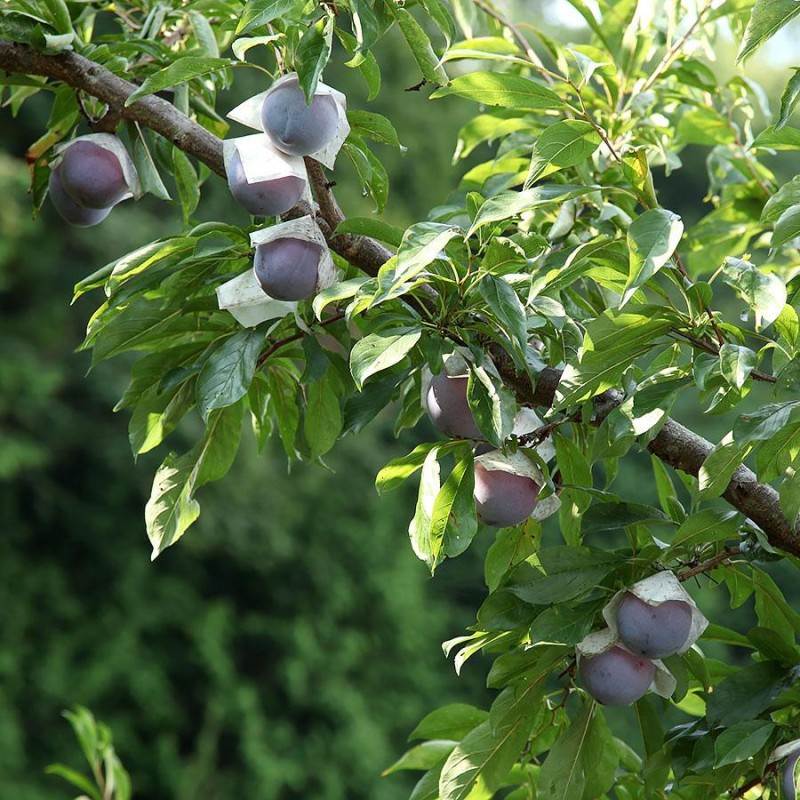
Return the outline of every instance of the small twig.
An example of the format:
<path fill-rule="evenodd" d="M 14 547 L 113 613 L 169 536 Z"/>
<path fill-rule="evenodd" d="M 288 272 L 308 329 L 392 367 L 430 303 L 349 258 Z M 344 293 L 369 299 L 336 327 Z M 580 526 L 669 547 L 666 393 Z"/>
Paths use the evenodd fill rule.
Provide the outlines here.
<path fill-rule="evenodd" d="M 766 767 L 763 775 L 752 779 L 741 786 L 736 792 L 737 793 L 731 795 L 732 800 L 743 797 L 747 792 L 756 787 L 767 782 L 772 774 L 777 773 L 779 767 L 778 762 L 773 762 Z"/>
<path fill-rule="evenodd" d="M 720 346 L 725 345 L 726 341 L 713 313 L 708 305 L 704 303 L 704 310 L 709 317 L 717 339 Z M 676 250 L 674 257 L 677 269 L 684 278 L 691 283 L 692 280 L 679 253 Z"/>
<path fill-rule="evenodd" d="M 421 90 L 427 83 L 427 79 L 423 77 L 419 82 L 411 86 L 404 89 L 405 92 L 417 92 Z"/>
<path fill-rule="evenodd" d="M 740 547 L 736 546 L 728 548 L 694 567 L 677 574 L 678 581 L 683 582 L 695 576 L 709 571 L 715 568 L 731 558 L 742 553 Z"/>
<path fill-rule="evenodd" d="M 257 361 L 257 367 L 261 367 L 274 353 L 283 347 L 293 342 L 301 339 L 306 335 L 306 331 L 300 331 L 292 335 L 276 341 L 272 343 L 270 347 L 260 355 Z M 332 324 L 344 318 L 345 312 L 339 312 L 317 324 L 322 327 Z"/>

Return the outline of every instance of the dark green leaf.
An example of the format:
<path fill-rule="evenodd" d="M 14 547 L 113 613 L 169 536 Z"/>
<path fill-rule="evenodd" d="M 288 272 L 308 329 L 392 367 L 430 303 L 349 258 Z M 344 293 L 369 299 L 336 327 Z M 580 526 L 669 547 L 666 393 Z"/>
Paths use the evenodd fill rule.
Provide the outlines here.
<path fill-rule="evenodd" d="M 765 42 L 800 13 L 800 6 L 796 0 L 757 0 L 752 10 L 743 42 L 737 56 L 737 61 L 742 61 L 748 57 Z"/>
<path fill-rule="evenodd" d="M 416 739 L 447 739 L 459 741 L 468 733 L 480 724 L 488 719 L 488 713 L 471 705 L 456 703 L 435 710 L 422 719 L 417 726 L 408 737 L 409 741 Z"/>
<path fill-rule="evenodd" d="M 495 106 L 519 110 L 557 110 L 565 107 L 565 102 L 551 90 L 530 79 L 508 73 L 492 72 L 474 72 L 454 78 L 448 85 L 437 90 L 431 97 L 436 98 L 448 95 L 456 95 L 474 100 L 484 105 Z"/>
<path fill-rule="evenodd" d="M 149 76 L 136 91 L 134 91 L 127 99 L 124 105 L 129 106 L 142 97 L 184 83 L 193 79 L 218 72 L 230 66 L 235 63 L 228 59 L 191 56 L 184 56 L 163 69 Z"/>
<path fill-rule="evenodd" d="M 767 661 L 746 666 L 721 682 L 708 697 L 707 706 L 707 716 L 710 724 L 729 726 L 755 718 L 770 705 L 775 698 L 791 684 L 791 674 L 788 670 L 773 662 Z"/>
<path fill-rule="evenodd" d="M 421 330 L 409 328 L 397 328 L 369 334 L 354 344 L 350 356 L 350 369 L 356 385 L 360 389 L 368 377 L 396 365 L 405 358 L 421 338 Z"/>

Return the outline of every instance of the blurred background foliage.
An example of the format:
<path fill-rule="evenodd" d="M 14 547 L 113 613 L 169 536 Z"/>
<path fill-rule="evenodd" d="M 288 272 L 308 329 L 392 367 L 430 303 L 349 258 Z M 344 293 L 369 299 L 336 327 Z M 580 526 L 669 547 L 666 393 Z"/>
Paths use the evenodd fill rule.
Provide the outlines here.
<path fill-rule="evenodd" d="M 30 219 L 24 152 L 45 127 L 50 100 L 39 95 L 16 120 L 4 109 L 0 137 L 0 580 L 0 772 L 3 798 L 47 800 L 69 791 L 42 770 L 53 760 L 80 764 L 75 742 L 59 711 L 75 703 L 85 704 L 110 726 L 138 797 L 154 800 L 228 800 L 232 797 L 391 800 L 408 796 L 412 777 L 380 778 L 418 719 L 435 706 L 458 701 L 485 705 L 486 661 L 472 660 L 458 680 L 441 655 L 440 641 L 461 634 L 483 598 L 480 563 L 492 536 L 486 533 L 464 557 L 446 563 L 432 582 L 407 545 L 406 528 L 414 501 L 409 491 L 378 498 L 372 483 L 381 464 L 435 434 L 427 427 L 396 443 L 387 417 L 337 448 L 326 469 L 296 464 L 288 475 L 284 457 L 274 447 L 259 455 L 251 438 L 229 478 L 205 491 L 203 518 L 186 539 L 151 565 L 142 517 L 152 472 L 163 453 L 150 454 L 134 466 L 126 438 L 126 420 L 110 411 L 125 386 L 129 364 L 123 360 L 87 374 L 88 357 L 75 353 L 95 297 L 68 306 L 73 283 L 119 254 L 179 229 L 180 219 L 151 198 L 125 207 L 91 232 L 66 227 L 47 206 L 36 223 Z M 392 197 L 386 217 L 399 226 L 423 218 L 456 183 L 450 161 L 459 128 L 474 110 L 466 101 L 431 106 L 424 92 L 407 92 L 417 73 L 404 52 L 388 38 L 379 57 L 384 73 L 384 91 L 371 107 L 393 120 L 409 154 L 381 151 L 391 178 Z M 685 167 L 661 182 L 663 203 L 692 222 L 705 212 L 707 148 L 691 147 L 682 154 Z M 582 29 L 566 26 L 550 4 L 518 1 L 516 14 L 569 41 L 585 39 Z M 245 222 L 221 181 L 211 179 L 196 217 Z M 773 50 L 747 67 L 775 102 L 787 77 Z M 352 216 L 371 213 L 344 158 L 335 176 L 342 205 Z M 644 454 L 617 479 L 620 494 L 650 503 L 648 483 L 634 480 L 648 458 Z M 325 78 L 346 92 L 353 108 L 365 107 L 365 90 L 355 75 L 340 67 Z M 708 584 L 694 591 L 709 617 L 726 614 L 727 595 Z M 691 419 L 691 398 L 682 407 L 682 419 L 712 440 L 717 432 L 713 418 Z M 717 70 L 731 74 L 734 39 L 718 52 Z M 260 88 L 244 79 L 228 105 Z M 788 160 L 776 166 L 783 178 L 796 173 L 800 164 Z M 800 606 L 800 589 L 783 582 L 788 598 Z M 624 709 L 610 718 L 621 733 L 627 725 Z M 473 159 L 484 160 L 491 152 L 484 146 Z"/>

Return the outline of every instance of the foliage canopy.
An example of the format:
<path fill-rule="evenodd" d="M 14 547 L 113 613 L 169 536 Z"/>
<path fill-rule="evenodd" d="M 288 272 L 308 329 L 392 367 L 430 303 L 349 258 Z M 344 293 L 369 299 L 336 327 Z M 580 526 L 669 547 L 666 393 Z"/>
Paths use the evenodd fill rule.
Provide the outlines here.
<path fill-rule="evenodd" d="M 141 353 L 119 407 L 131 410 L 129 437 L 135 455 L 158 448 L 188 414 L 202 420 L 202 432 L 190 450 L 165 456 L 144 515 L 154 557 L 180 539 L 199 515 L 198 489 L 226 475 L 249 421 L 260 444 L 279 437 L 288 458 L 321 461 L 341 437 L 358 433 L 389 405 L 396 433 L 418 424 L 431 377 L 447 366 L 466 376 L 466 402 L 483 439 L 540 484 L 536 512 L 523 524 L 499 530 L 484 564 L 488 593 L 470 633 L 445 644 L 459 668 L 476 652 L 495 656 L 488 684 L 499 692 L 489 711 L 455 705 L 431 712 L 410 736 L 418 743 L 391 768 L 423 770 L 412 798 L 593 798 L 775 796 L 779 762 L 797 745 L 800 618 L 764 567 L 800 556 L 799 286 L 800 178 L 781 181 L 764 162 L 765 154 L 800 148 L 800 130 L 788 124 L 800 94 L 800 69 L 789 78 L 774 125 L 754 130 L 764 93 L 743 71 L 722 83 L 700 54 L 731 29 L 740 38 L 742 62 L 800 13 L 795 0 L 697 2 L 598 1 L 599 16 L 581 0 L 569 0 L 593 32 L 590 44 L 567 46 L 529 25 L 516 26 L 485 0 L 346 0 L 342 2 L 198 0 L 183 4 L 9 0 L 0 19 L 0 66 L 7 108 L 15 115 L 39 91 L 54 95 L 48 128 L 29 150 L 34 210 L 44 203 L 55 147 L 86 123 L 95 132 L 119 132 L 134 161 L 142 190 L 179 205 L 185 226 L 181 235 L 146 243 L 79 282 L 75 295 L 104 291 L 84 344 L 95 364 L 125 352 Z M 492 156 L 469 169 L 445 203 L 403 232 L 376 217 L 345 217 L 319 160 L 305 159 L 315 204 L 302 199 L 285 220 L 312 215 L 340 270 L 337 280 L 284 315 L 245 329 L 218 303 L 216 289 L 251 267 L 250 233 L 282 222 L 272 218 L 234 225 L 196 219 L 202 184 L 224 174 L 225 91 L 243 67 L 263 72 L 265 85 L 292 69 L 309 99 L 332 58 L 360 72 L 373 100 L 380 92 L 379 42 L 396 27 L 419 68 L 407 81 L 415 91 L 432 91 L 431 119 L 457 96 L 479 105 L 460 133 L 456 153 L 462 160 L 492 144 Z M 603 711 L 576 678 L 575 648 L 603 623 L 603 610 L 615 593 L 665 570 L 682 581 L 708 574 L 729 594 L 732 610 L 753 598 L 756 624 L 744 635 L 712 619 L 695 646 L 662 661 L 670 690 L 647 694 L 632 708 L 644 742 L 635 748 L 612 734 Z M 475 514 L 475 440 L 456 438 L 422 444 L 378 472 L 377 488 L 388 492 L 419 473 L 419 498 L 409 526 L 412 548 L 430 570 L 464 552 L 481 529 Z M 388 178 L 373 145 L 401 146 L 390 119 L 352 106 L 337 176 L 363 185 L 380 213 L 388 202 Z M 677 172 L 687 145 L 707 147 L 711 211 L 691 226 L 659 202 L 652 169 Z M 619 464 L 639 459 L 644 448 L 659 507 L 644 505 L 614 492 Z M 714 446 L 668 416 L 682 391 L 729 431 Z M 709 657 L 717 642 L 739 649 L 735 664 Z M 736 294 L 738 315 L 715 309 L 728 290 Z"/>

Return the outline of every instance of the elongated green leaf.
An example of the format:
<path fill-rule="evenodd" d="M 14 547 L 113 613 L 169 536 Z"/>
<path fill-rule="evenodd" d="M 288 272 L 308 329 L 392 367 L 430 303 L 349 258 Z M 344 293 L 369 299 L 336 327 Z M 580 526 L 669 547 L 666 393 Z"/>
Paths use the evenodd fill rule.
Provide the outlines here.
<path fill-rule="evenodd" d="M 522 351 L 525 347 L 528 339 L 526 314 L 525 309 L 517 294 L 508 282 L 502 278 L 487 274 L 482 279 L 479 286 L 479 291 L 500 324 L 504 327 L 509 337 Z"/>
<path fill-rule="evenodd" d="M 594 191 L 597 187 L 560 184 L 546 184 L 520 192 L 505 192 L 487 200 L 481 207 L 468 233 L 468 237 L 481 227 L 489 223 L 512 218 L 526 211 L 554 203 L 559 202 Z"/>
<path fill-rule="evenodd" d="M 775 227 L 772 235 L 771 246 L 774 249 L 786 244 L 800 235 L 800 205 L 794 205 L 784 211 L 775 223 Z"/>
<path fill-rule="evenodd" d="M 432 541 L 430 536 L 431 526 L 431 518 L 435 501 L 440 489 L 440 468 L 438 460 L 438 446 L 429 450 L 423 462 L 418 495 L 415 513 L 409 526 L 409 532 L 412 548 L 419 559 L 425 562 L 433 574 L 440 558 L 440 541 Z"/>
<path fill-rule="evenodd" d="M 358 388 L 361 388 L 368 377 L 397 364 L 404 359 L 417 343 L 421 336 L 421 329 L 401 328 L 383 331 L 370 334 L 360 340 L 353 346 L 350 356 L 350 370 Z"/>
<path fill-rule="evenodd" d="M 134 91 L 127 99 L 124 105 L 129 106 L 137 100 L 149 94 L 184 83 L 193 79 L 218 72 L 236 63 L 228 59 L 191 56 L 184 56 L 163 69 L 149 76 L 136 91 Z"/>
<path fill-rule="evenodd" d="M 337 440 L 343 424 L 342 412 L 333 374 L 330 369 L 319 379 L 309 384 L 306 388 L 306 406 L 304 420 L 304 432 L 312 458 L 320 457 L 330 450 Z"/>
<path fill-rule="evenodd" d="M 751 446 L 748 442 L 743 443 L 735 442 L 729 433 L 712 451 L 701 465 L 698 476 L 698 496 L 702 499 L 707 499 L 721 495 L 727 487 L 735 471 L 742 463 Z"/>
<path fill-rule="evenodd" d="M 552 747 L 542 767 L 537 784 L 539 792 L 544 796 L 553 800 L 582 800 L 586 784 L 586 772 L 595 766 L 590 764 L 585 764 L 584 753 L 590 733 L 595 705 L 591 702 L 585 704 L 568 729 L 561 734 Z"/>
<path fill-rule="evenodd" d="M 467 445 L 455 455 L 459 459 L 437 495 L 431 514 L 431 529 L 430 536 L 432 541 L 440 539 L 443 553 L 449 557 L 458 556 L 466 550 L 477 533 L 478 527 L 475 511 L 473 457 L 471 446 Z"/>
<path fill-rule="evenodd" d="M 757 327 L 769 325 L 777 319 L 787 301 L 787 291 L 784 283 L 777 274 L 765 272 L 746 260 L 734 258 L 726 258 L 723 268 L 723 277 L 726 283 L 734 288 L 737 293 L 750 307 L 755 313 Z M 797 198 L 800 202 L 800 193 Z"/>
<path fill-rule="evenodd" d="M 153 547 L 153 560 L 165 549 L 176 542 L 199 517 L 200 507 L 194 496 L 196 490 L 206 483 L 220 478 L 229 470 L 238 449 L 243 413 L 242 403 L 212 413 L 207 422 L 204 436 L 192 450 L 180 457 L 171 452 L 159 468 L 154 479 L 151 496 L 146 505 L 145 518 L 148 536 Z"/>
<path fill-rule="evenodd" d="M 234 334 L 213 351 L 203 366 L 198 377 L 196 389 L 197 405 L 202 417 L 206 420 L 212 410 L 229 406 L 241 399 L 247 392 L 254 375 L 258 358 L 266 335 L 258 330 L 244 330 Z"/>
<path fill-rule="evenodd" d="M 326 16 L 320 19 L 308 28 L 303 35 L 297 47 L 295 54 L 295 65 L 300 85 L 309 103 L 315 92 L 323 70 L 327 64 L 331 54 L 333 25 L 330 17 Z"/>
<path fill-rule="evenodd" d="M 745 34 L 744 40 L 737 56 L 737 61 L 742 61 L 748 57 L 765 42 L 800 13 L 800 4 L 795 0 L 757 0 L 752 10 Z"/>
<path fill-rule="evenodd" d="M 584 120 L 563 120 L 547 127 L 535 142 L 529 179 L 535 180 L 558 169 L 576 166 L 593 154 L 602 141 L 594 126 Z"/>
<path fill-rule="evenodd" d="M 258 26 L 264 25 L 285 16 L 294 10 L 303 6 L 302 0 L 248 0 L 236 29 L 236 36 Z"/>
<path fill-rule="evenodd" d="M 720 369 L 723 376 L 731 385 L 739 389 L 743 387 L 757 363 L 757 354 L 747 347 L 726 343 L 720 347 Z"/>
<path fill-rule="evenodd" d="M 785 126 L 790 118 L 795 107 L 800 99 L 800 68 L 796 68 L 793 74 L 787 83 L 781 98 L 781 105 L 779 119 L 775 127 L 778 130 Z"/>
<path fill-rule="evenodd" d="M 661 307 L 633 307 L 625 311 L 607 310 L 587 326 L 583 344 L 577 364 L 569 363 L 563 373 L 559 385 L 556 398 L 559 407 L 572 406 L 616 385 L 623 374 L 637 357 L 649 351 L 675 322 Z"/>
<path fill-rule="evenodd" d="M 478 725 L 488 719 L 488 713 L 471 705 L 456 703 L 435 710 L 424 717 L 408 737 L 409 741 L 416 739 L 427 739 L 431 740 L 444 739 L 459 741 Z"/>
<path fill-rule="evenodd" d="M 424 443 L 419 445 L 407 455 L 394 459 L 381 469 L 376 478 L 376 488 L 381 493 L 397 488 L 422 467 L 431 450 L 438 447 L 438 445 Z"/>
<path fill-rule="evenodd" d="M 722 732 L 715 742 L 715 767 L 721 767 L 748 759 L 758 753 L 766 743 L 775 729 L 775 725 L 771 722 L 762 720 L 747 720 L 733 726 Z"/>
<path fill-rule="evenodd" d="M 458 77 L 432 94 L 432 99 L 450 95 L 457 95 L 487 105 L 520 110 L 559 110 L 567 104 L 553 91 L 530 79 L 508 73 L 490 72 L 473 72 Z"/>
<path fill-rule="evenodd" d="M 745 666 L 721 682 L 709 696 L 707 704 L 707 716 L 711 724 L 729 726 L 752 719 L 760 714 L 785 689 L 791 684 L 791 674 L 789 670 L 773 662 L 767 661 Z"/>
<path fill-rule="evenodd" d="M 620 301 L 621 306 L 628 302 L 638 288 L 642 286 L 668 262 L 674 253 L 683 234 L 684 226 L 679 216 L 664 209 L 651 209 L 640 216 L 629 227 L 627 238 L 630 255 L 630 271 L 624 292 Z"/>
<path fill-rule="evenodd" d="M 401 7 L 392 7 L 392 12 L 397 20 L 401 31 L 426 82 L 436 85 L 447 84 L 448 76 L 433 50 L 429 37 L 409 11 Z"/>

